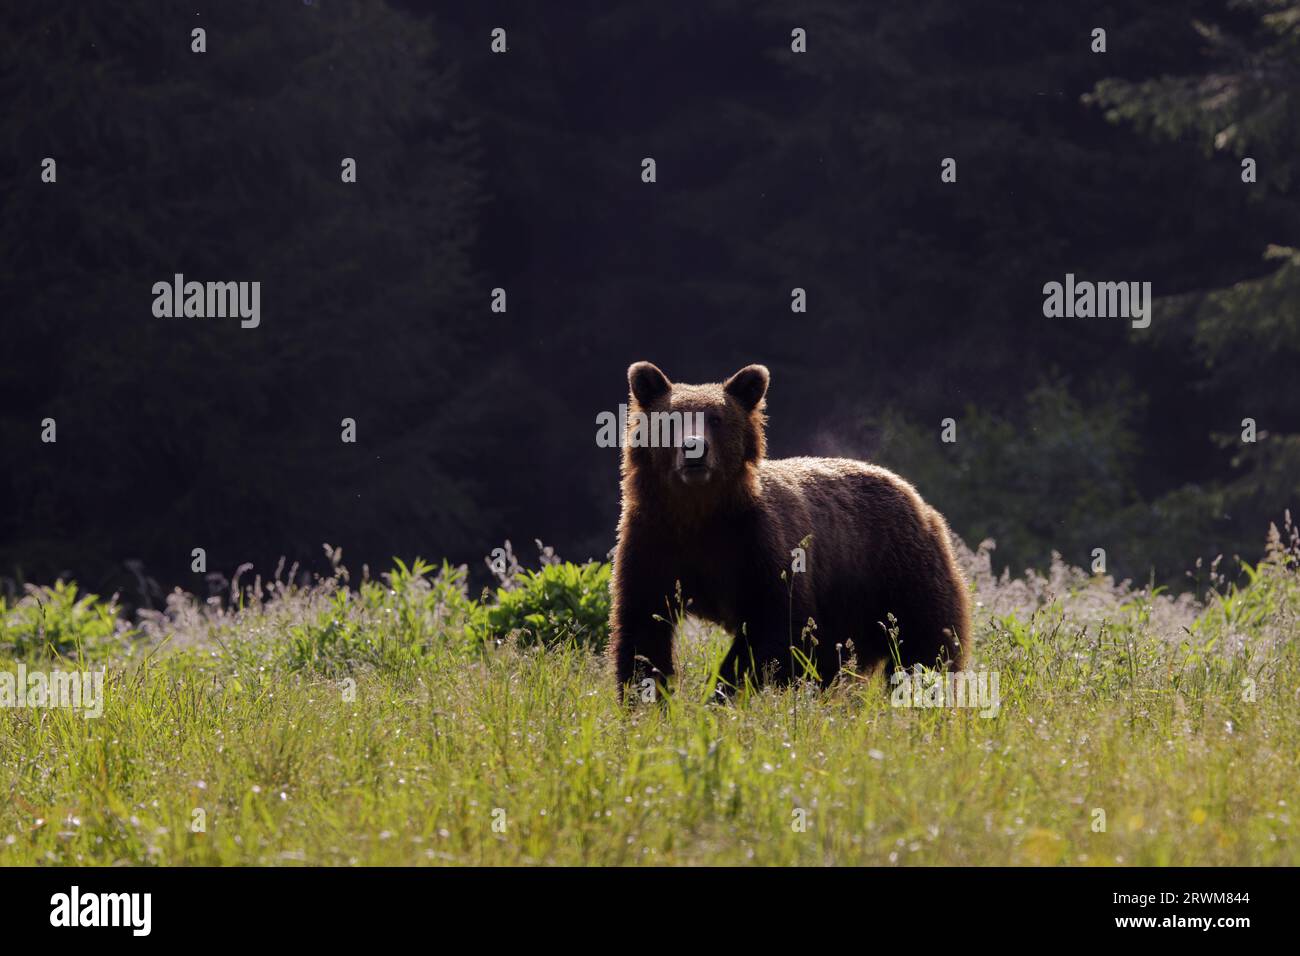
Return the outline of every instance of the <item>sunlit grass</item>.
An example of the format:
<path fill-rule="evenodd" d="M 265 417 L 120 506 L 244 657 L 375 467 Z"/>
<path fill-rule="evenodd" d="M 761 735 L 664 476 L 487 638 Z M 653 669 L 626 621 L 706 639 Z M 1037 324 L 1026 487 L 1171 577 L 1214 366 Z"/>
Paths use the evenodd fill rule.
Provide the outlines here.
<path fill-rule="evenodd" d="M 682 639 L 679 692 L 664 706 L 619 707 L 603 659 L 584 646 L 471 645 L 464 640 L 465 610 L 417 574 L 366 597 L 335 584 L 314 593 L 292 591 L 219 619 L 192 607 L 152 623 L 149 639 L 120 637 L 111 656 L 103 717 L 89 720 L 70 710 L 0 709 L 0 863 L 9 864 L 1079 864 L 1300 864 L 1296 807 L 1300 761 L 1300 657 L 1294 631 L 1300 595 L 1294 567 L 1281 558 L 1258 574 L 1249 596 L 1230 590 L 1193 609 L 1184 631 L 1167 599 L 1089 579 L 1017 611 L 995 610 L 1000 594 L 983 582 L 974 668 L 998 671 L 1002 706 L 988 719 L 972 709 L 894 707 L 883 679 L 847 680 L 823 693 L 808 687 L 750 693 L 729 707 L 706 703 L 709 674 L 725 649 L 723 634 L 691 625 Z M 24 646 L 21 658 L 33 667 L 58 664 Z M 324 633 L 328 648 L 310 647 L 311 635 Z M 0 667 L 13 670 L 18 641 Z"/>

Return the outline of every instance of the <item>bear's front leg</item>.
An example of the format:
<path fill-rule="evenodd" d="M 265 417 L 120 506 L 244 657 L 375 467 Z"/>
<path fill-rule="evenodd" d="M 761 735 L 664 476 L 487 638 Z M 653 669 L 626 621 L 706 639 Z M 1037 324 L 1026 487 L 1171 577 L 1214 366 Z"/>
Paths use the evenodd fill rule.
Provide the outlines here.
<path fill-rule="evenodd" d="M 671 623 L 645 608 L 639 610 L 621 609 L 614 612 L 611 633 L 611 644 L 620 701 L 629 693 L 637 700 L 650 701 L 669 691 L 674 671 L 672 651 L 673 629 Z"/>
<path fill-rule="evenodd" d="M 652 700 L 667 692 L 674 674 L 673 651 L 674 626 L 670 603 L 676 585 L 661 578 L 649 579 L 643 572 L 640 576 L 622 557 L 621 549 L 616 556 L 612 582 L 611 634 L 610 645 L 620 701 L 630 692 L 635 700 Z"/>

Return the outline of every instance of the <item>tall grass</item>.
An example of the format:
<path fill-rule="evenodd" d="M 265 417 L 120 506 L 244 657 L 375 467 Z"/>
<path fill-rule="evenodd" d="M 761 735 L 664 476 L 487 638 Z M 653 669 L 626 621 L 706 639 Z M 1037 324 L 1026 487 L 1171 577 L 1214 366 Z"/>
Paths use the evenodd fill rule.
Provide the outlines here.
<path fill-rule="evenodd" d="M 662 706 L 620 707 L 591 633 L 492 633 L 487 605 L 468 597 L 460 569 L 400 564 L 385 579 L 351 582 L 342 564 L 309 587 L 256 580 L 213 602 L 176 592 L 162 611 L 123 622 L 112 604 L 59 588 L 35 590 L 0 609 L 0 671 L 17 667 L 107 667 L 106 704 L 99 720 L 68 710 L 0 709 L 0 864 L 104 864 L 1300 864 L 1296 768 L 1300 766 L 1300 583 L 1296 534 L 1289 528 L 1270 537 L 1268 556 L 1232 586 L 1214 569 L 1197 594 L 1177 598 L 1054 563 L 1046 573 L 993 576 L 988 545 L 963 553 L 977 602 L 976 668 L 998 672 L 1002 703 L 993 717 L 966 708 L 896 708 L 882 678 L 846 678 L 824 693 L 807 686 L 744 693 L 733 706 L 707 703 L 709 679 L 726 649 L 725 635 L 691 620 L 682 629 L 679 691 Z"/>

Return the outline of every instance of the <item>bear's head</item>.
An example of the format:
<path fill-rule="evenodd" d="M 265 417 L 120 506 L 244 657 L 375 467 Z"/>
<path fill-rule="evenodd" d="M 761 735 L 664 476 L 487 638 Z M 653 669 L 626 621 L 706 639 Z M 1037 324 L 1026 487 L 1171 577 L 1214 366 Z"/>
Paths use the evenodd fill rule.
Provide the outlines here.
<path fill-rule="evenodd" d="M 770 372 L 762 365 L 748 365 L 722 383 L 695 385 L 672 383 L 656 365 L 645 361 L 633 364 L 627 372 L 631 398 L 624 444 L 624 473 L 676 495 L 703 498 L 738 492 L 752 493 L 757 466 L 765 454 L 764 410 Z"/>

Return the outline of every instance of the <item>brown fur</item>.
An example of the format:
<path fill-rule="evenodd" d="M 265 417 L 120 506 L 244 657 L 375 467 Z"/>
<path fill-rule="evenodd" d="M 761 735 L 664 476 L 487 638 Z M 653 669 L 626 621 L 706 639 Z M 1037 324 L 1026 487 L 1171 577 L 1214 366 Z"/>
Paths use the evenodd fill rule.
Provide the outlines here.
<path fill-rule="evenodd" d="M 971 633 L 968 587 L 954 561 L 946 522 L 905 480 L 881 467 L 846 459 L 801 458 L 765 460 L 764 412 L 768 373 L 764 366 L 748 366 L 723 384 L 672 385 L 658 368 L 643 361 L 629 368 L 630 412 L 622 463 L 622 509 L 612 576 L 611 655 L 620 691 L 650 676 L 665 690 L 674 672 L 672 648 L 677 586 L 689 612 L 725 627 L 735 638 L 721 669 L 723 695 L 748 679 L 786 682 L 804 673 L 792 646 L 812 659 L 822 685 L 833 679 L 850 653 L 843 646 L 851 640 L 860 669 L 919 664 L 964 668 L 969 656 Z M 631 447 L 635 411 L 704 412 L 707 449 L 691 469 L 682 448 Z M 808 536 L 806 572 L 789 574 L 793 550 Z M 891 613 L 897 621 L 897 649 L 893 650 L 885 623 Z M 803 633 L 810 618 L 816 623 L 809 636 Z"/>

